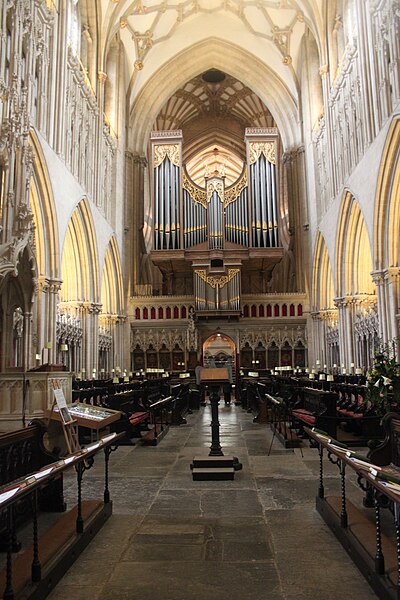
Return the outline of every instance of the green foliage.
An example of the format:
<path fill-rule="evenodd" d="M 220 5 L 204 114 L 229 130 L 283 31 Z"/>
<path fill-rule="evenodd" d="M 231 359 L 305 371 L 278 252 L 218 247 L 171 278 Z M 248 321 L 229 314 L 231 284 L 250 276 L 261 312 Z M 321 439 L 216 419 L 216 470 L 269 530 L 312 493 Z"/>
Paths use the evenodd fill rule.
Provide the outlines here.
<path fill-rule="evenodd" d="M 374 364 L 373 368 L 368 372 L 367 377 L 368 386 L 366 399 L 370 402 L 376 413 L 380 416 L 392 410 L 397 410 L 400 403 L 400 365 L 395 359 L 388 346 L 375 355 Z"/>

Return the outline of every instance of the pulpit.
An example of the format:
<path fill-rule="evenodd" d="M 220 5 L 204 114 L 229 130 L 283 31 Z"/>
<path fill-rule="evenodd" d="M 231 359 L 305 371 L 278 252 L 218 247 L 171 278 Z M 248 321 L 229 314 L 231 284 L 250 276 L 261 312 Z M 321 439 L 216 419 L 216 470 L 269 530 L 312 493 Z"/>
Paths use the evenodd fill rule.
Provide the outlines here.
<path fill-rule="evenodd" d="M 224 456 L 220 442 L 218 405 L 220 399 L 221 387 L 225 384 L 230 383 L 229 370 L 224 367 L 222 368 L 202 368 L 199 375 L 200 385 L 208 387 L 210 396 L 212 420 L 211 424 L 212 438 L 209 455 L 207 456 L 195 456 L 191 465 L 193 480 L 233 480 L 235 471 L 242 469 L 242 465 L 239 461 L 237 457 L 229 456 Z"/>

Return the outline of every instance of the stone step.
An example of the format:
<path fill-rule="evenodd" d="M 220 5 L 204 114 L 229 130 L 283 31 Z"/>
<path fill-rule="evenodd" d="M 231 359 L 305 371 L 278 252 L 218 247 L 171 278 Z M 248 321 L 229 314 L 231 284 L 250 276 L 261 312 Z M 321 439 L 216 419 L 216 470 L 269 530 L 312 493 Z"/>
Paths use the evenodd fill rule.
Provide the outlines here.
<path fill-rule="evenodd" d="M 211 468 L 193 468 L 192 473 L 193 479 L 194 481 L 209 480 L 233 480 L 234 478 L 235 471 L 233 467 L 217 468 L 213 467 Z"/>
<path fill-rule="evenodd" d="M 233 467 L 235 462 L 235 457 L 231 456 L 194 456 L 192 466 L 194 468 L 220 468 Z"/>

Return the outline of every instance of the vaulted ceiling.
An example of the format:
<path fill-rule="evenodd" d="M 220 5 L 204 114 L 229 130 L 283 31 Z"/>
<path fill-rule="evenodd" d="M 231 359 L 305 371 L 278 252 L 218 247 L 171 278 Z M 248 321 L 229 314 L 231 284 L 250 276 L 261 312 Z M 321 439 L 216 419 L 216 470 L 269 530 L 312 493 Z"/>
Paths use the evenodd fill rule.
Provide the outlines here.
<path fill-rule="evenodd" d="M 266 106 L 253 91 L 235 78 L 215 69 L 211 69 L 192 79 L 175 92 L 167 101 L 161 110 L 153 126 L 153 130 L 183 130 L 184 152 L 183 159 L 186 164 L 191 178 L 199 185 L 204 185 L 204 171 L 206 167 L 212 172 L 223 167 L 227 185 L 232 184 L 241 174 L 245 157 L 244 133 L 246 127 L 275 127 L 274 119 Z"/>
<path fill-rule="evenodd" d="M 218 115 L 220 124 L 224 112 L 242 128 L 245 121 L 258 127 L 270 122 L 269 110 L 281 131 L 285 122 L 284 147 L 298 142 L 299 105 L 299 74 L 301 67 L 301 43 L 306 27 L 310 29 L 318 43 L 326 0 L 99 0 L 99 19 L 104 60 L 117 35 L 125 50 L 128 111 L 131 117 L 131 131 L 135 131 L 135 141 L 138 151 L 143 151 L 150 134 L 149 127 L 186 129 L 186 141 L 201 121 L 205 130 L 205 121 Z M 220 86 L 206 85 L 200 75 L 214 67 L 226 73 L 226 79 Z M 210 145 L 210 140 L 204 139 L 203 147 Z M 144 130 L 143 122 L 150 124 Z"/>

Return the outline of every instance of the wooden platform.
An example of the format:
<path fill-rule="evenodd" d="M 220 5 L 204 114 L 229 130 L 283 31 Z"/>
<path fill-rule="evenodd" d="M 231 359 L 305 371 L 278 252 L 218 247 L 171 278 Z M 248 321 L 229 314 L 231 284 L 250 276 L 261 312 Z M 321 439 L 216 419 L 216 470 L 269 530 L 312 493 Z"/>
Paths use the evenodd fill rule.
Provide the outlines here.
<path fill-rule="evenodd" d="M 13 555 L 13 586 L 15 598 L 25 599 L 43 600 L 47 596 L 93 538 L 112 513 L 112 503 L 105 504 L 100 501 L 88 500 L 82 502 L 82 515 L 84 522 L 84 531 L 81 535 L 76 533 L 77 507 L 62 515 L 54 525 L 39 538 L 39 557 L 42 567 L 42 580 L 36 583 L 31 583 L 31 568 L 33 557 L 33 550 L 32 546 L 17 555 Z M 6 583 L 6 574 L 5 569 L 0 572 L 0 593 L 2 596 Z"/>
<path fill-rule="evenodd" d="M 340 542 L 353 561 L 367 580 L 380 599 L 387 600 L 397 600 L 397 561 L 396 548 L 394 542 L 382 533 L 382 548 L 385 561 L 385 575 L 378 575 L 375 571 L 375 558 L 376 544 L 375 525 L 373 509 L 371 509 L 371 521 L 347 499 L 346 503 L 348 518 L 348 527 L 344 528 L 340 526 L 341 497 L 331 496 L 324 499 L 316 498 L 316 505 L 317 510 Z"/>

